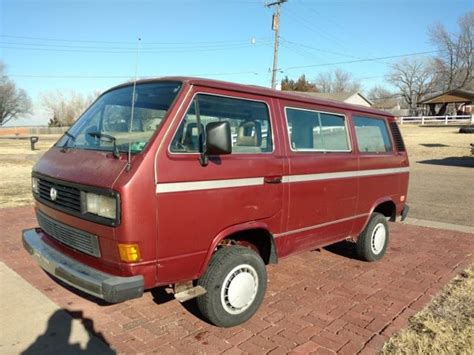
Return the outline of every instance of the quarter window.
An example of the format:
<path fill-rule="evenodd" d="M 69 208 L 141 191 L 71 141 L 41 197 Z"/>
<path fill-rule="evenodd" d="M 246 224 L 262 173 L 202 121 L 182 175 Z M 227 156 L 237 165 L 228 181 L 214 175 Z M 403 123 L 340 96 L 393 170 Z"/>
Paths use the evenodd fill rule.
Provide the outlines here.
<path fill-rule="evenodd" d="M 336 114 L 291 108 L 286 108 L 286 116 L 292 151 L 350 151 L 346 126 L 344 116 Z"/>
<path fill-rule="evenodd" d="M 232 153 L 260 153 L 271 152 L 273 148 L 271 137 L 272 137 L 268 109 L 266 103 L 247 100 L 202 94 L 198 94 L 194 99 L 178 129 L 174 137 L 170 148 L 171 152 L 180 153 L 197 153 L 201 151 L 207 124 L 211 122 L 224 121 L 228 121 L 231 127 L 232 141 Z M 197 114 L 200 116 L 201 127 L 198 126 Z"/>
<path fill-rule="evenodd" d="M 392 146 L 384 119 L 378 119 L 360 116 L 354 116 L 353 118 L 359 151 L 363 153 L 383 153 L 392 151 Z"/>

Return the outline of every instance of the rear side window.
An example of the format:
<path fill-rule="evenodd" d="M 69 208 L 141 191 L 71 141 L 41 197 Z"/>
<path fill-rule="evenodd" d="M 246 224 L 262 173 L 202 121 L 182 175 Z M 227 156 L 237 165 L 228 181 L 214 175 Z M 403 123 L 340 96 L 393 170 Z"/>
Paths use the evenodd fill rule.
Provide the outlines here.
<path fill-rule="evenodd" d="M 337 114 L 292 108 L 286 108 L 286 116 L 292 151 L 350 151 L 345 119 L 344 116 Z"/>
<path fill-rule="evenodd" d="M 392 145 L 389 136 L 388 130 L 385 121 L 381 119 L 372 118 L 360 116 L 353 116 L 353 118 L 359 151 L 363 153 L 380 153 L 392 151 Z"/>
<path fill-rule="evenodd" d="M 272 152 L 273 148 L 270 121 L 267 104 L 261 102 L 217 96 L 202 94 L 198 94 L 194 99 L 178 129 L 171 144 L 170 151 L 177 153 L 197 153 L 201 151 L 202 147 L 202 143 L 206 138 L 200 139 L 200 133 L 205 134 L 206 126 L 209 122 L 225 121 L 229 122 L 231 129 L 233 147 L 232 148 L 232 153 L 261 153 Z M 196 115 L 197 111 L 199 115 L 202 127 L 198 127 Z"/>

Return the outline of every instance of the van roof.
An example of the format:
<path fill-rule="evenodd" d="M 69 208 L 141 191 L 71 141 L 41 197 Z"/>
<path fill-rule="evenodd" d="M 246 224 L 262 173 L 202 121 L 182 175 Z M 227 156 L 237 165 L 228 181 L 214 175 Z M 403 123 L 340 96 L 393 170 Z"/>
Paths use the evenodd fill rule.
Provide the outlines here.
<path fill-rule="evenodd" d="M 174 81 L 181 82 L 188 85 L 196 85 L 205 87 L 229 90 L 245 93 L 283 99 L 294 100 L 301 102 L 316 104 L 333 107 L 385 116 L 394 117 L 391 113 L 384 111 L 359 105 L 350 104 L 339 101 L 310 96 L 304 93 L 274 90 L 269 88 L 255 85 L 247 85 L 223 81 L 203 78 L 178 76 L 171 76 L 167 77 L 161 77 L 137 80 L 137 84 L 158 82 L 165 81 Z M 116 86 L 106 91 L 108 91 L 122 87 L 133 85 L 133 82 L 128 82 Z"/>

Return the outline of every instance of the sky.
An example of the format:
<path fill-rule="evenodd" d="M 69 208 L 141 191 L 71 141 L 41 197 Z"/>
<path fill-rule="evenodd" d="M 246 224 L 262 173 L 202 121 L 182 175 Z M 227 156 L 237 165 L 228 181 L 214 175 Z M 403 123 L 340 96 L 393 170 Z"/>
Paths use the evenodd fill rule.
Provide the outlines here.
<path fill-rule="evenodd" d="M 79 0 L 0 0 L 0 59 L 6 66 L 6 74 L 33 99 L 34 114 L 11 121 L 10 125 L 34 125 L 47 123 L 49 115 L 41 105 L 41 96 L 58 90 L 66 94 L 72 91 L 84 94 L 104 90 L 134 77 L 138 51 L 138 77 L 178 75 L 189 75 L 270 87 L 273 55 L 272 9 L 266 8 L 263 0 L 97 0 L 93 1 Z M 319 73 L 341 68 L 362 81 L 363 88 L 367 91 L 376 84 L 387 85 L 386 78 L 392 64 L 401 58 L 360 61 L 369 58 L 380 58 L 401 55 L 436 51 L 427 34 L 428 27 L 441 22 L 449 32 L 456 32 L 458 18 L 474 7 L 474 0 L 290 0 L 281 7 L 280 44 L 278 69 L 278 81 L 285 76 L 295 79 L 303 74 L 312 81 Z"/>

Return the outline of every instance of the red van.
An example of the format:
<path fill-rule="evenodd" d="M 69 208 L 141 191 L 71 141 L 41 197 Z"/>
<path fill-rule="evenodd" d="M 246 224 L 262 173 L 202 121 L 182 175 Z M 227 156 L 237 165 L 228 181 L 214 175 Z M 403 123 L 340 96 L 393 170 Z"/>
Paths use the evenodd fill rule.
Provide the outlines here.
<path fill-rule="evenodd" d="M 217 326 L 234 326 L 247 320 L 256 312 L 265 294 L 267 278 L 265 265 L 296 252 L 317 248 L 344 240 L 353 240 L 359 257 L 369 261 L 379 260 L 385 253 L 389 237 L 387 220 L 404 219 L 408 211 L 406 200 L 409 172 L 407 153 L 394 117 L 382 111 L 258 87 L 194 78 L 170 77 L 123 84 L 104 93 L 96 101 L 37 163 L 32 171 L 32 188 L 39 227 L 23 231 L 23 242 L 26 249 L 47 272 L 75 288 L 113 303 L 140 297 L 146 289 L 173 284 L 176 298 L 183 301 L 196 297 L 199 309 L 208 320 Z"/>

